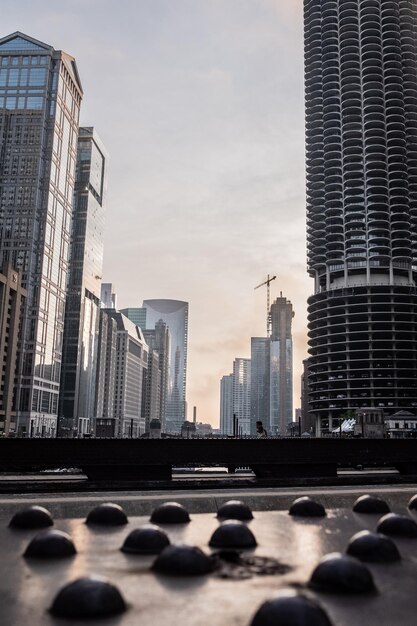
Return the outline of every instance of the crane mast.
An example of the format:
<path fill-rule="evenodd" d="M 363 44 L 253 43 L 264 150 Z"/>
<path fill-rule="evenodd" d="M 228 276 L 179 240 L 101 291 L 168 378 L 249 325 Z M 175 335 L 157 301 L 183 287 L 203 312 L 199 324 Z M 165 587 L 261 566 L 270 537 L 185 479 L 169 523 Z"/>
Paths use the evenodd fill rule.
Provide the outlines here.
<path fill-rule="evenodd" d="M 266 324 L 267 330 L 267 337 L 269 338 L 271 335 L 271 325 L 270 302 L 270 283 L 274 280 L 276 279 L 276 275 L 272 276 L 271 278 L 269 274 L 267 276 L 267 280 L 263 282 L 254 288 L 255 290 L 261 287 L 266 285 L 267 289 L 267 320 Z"/>

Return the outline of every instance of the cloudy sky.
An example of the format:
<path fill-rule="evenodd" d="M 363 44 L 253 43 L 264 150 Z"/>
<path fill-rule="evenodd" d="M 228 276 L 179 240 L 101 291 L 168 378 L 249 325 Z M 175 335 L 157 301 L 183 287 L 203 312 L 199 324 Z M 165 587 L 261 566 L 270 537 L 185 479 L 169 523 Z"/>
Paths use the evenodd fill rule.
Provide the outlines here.
<path fill-rule="evenodd" d="M 250 337 L 265 334 L 266 291 L 253 288 L 270 274 L 279 276 L 270 288 L 272 298 L 281 292 L 294 304 L 294 407 L 299 406 L 301 362 L 306 355 L 306 300 L 313 287 L 305 268 L 305 231 L 302 0 L 50 0 L 22 0 L 2 6 L 2 37 L 18 29 L 76 57 L 85 93 L 80 123 L 96 127 L 110 154 L 104 280 L 115 283 L 119 307 L 140 306 L 143 299 L 168 298 L 190 301 L 187 395 L 190 416 L 196 403 L 199 421 L 219 422 L 219 378 L 231 371 L 234 357 L 250 357 Z"/>

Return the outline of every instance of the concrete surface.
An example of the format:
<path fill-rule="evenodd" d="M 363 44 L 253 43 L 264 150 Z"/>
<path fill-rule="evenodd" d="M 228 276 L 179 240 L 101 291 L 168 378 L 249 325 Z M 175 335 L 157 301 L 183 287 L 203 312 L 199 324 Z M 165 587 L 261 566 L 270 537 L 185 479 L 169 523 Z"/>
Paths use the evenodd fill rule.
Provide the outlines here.
<path fill-rule="evenodd" d="M 417 491 L 417 485 L 398 486 L 364 485 L 360 487 L 341 487 L 271 488 L 198 490 L 148 491 L 129 491 L 52 494 L 13 494 L 0 496 L 0 519 L 9 519 L 17 509 L 29 504 L 39 504 L 48 508 L 56 518 L 85 517 L 91 508 L 97 503 L 111 501 L 122 505 L 128 515 L 149 515 L 157 504 L 174 500 L 180 502 L 192 513 L 215 513 L 221 504 L 231 499 L 242 499 L 255 511 L 287 510 L 295 498 L 304 495 L 317 496 L 326 507 L 351 507 L 358 496 L 368 493 L 380 495 L 386 499 L 392 508 L 406 507 L 409 500 Z"/>
<path fill-rule="evenodd" d="M 286 511 L 257 511 L 250 527 L 259 542 L 255 555 L 273 557 L 292 568 L 287 574 L 252 578 L 244 580 L 223 580 L 211 575 L 194 578 L 171 578 L 154 574 L 149 568 L 154 558 L 123 554 L 119 549 L 128 532 L 148 521 L 148 516 L 131 516 L 128 526 L 111 530 L 93 529 L 85 525 L 84 520 L 76 517 L 57 519 L 55 527 L 70 532 L 78 551 L 77 556 L 57 562 L 37 562 L 25 560 L 22 555 L 29 541 L 39 531 L 18 531 L 9 529 L 5 517 L 0 524 L 0 624 L 10 626 L 60 626 L 87 623 L 54 618 L 47 611 L 58 590 L 66 583 L 80 576 L 93 573 L 106 576 L 118 586 L 129 605 L 129 610 L 120 617 L 90 622 L 116 626 L 169 626 L 174 623 L 184 626 L 247 626 L 260 603 L 271 596 L 280 588 L 289 585 L 305 586 L 315 565 L 323 554 L 335 551 L 345 551 L 348 540 L 356 532 L 363 529 L 375 530 L 378 516 L 356 515 L 347 508 L 332 508 L 325 519 L 309 520 L 291 518 Z M 334 626 L 414 626 L 417 622 L 417 539 L 397 539 L 396 543 L 404 559 L 400 563 L 370 565 L 379 593 L 369 596 L 345 596 L 314 593 L 327 611 Z M 165 527 L 172 541 L 197 545 L 209 553 L 208 540 L 219 523 L 212 512 L 202 514 L 194 513 L 190 525 Z M 395 512 L 406 513 L 405 505 L 412 491 L 404 490 L 399 496 L 380 489 L 379 493 L 390 502 Z M 129 511 L 145 506 L 150 510 L 161 499 L 156 493 L 154 499 L 126 496 L 124 502 Z M 195 508 L 214 507 L 228 498 L 228 494 L 189 499 L 185 500 Z M 358 493 L 335 493 L 331 496 L 351 501 Z M 113 500 L 110 493 L 107 497 L 89 498 L 88 507 L 98 501 Z M 71 503 L 58 498 L 52 508 L 70 507 Z M 324 504 L 330 496 L 328 492 L 312 494 Z M 294 500 L 294 493 L 287 491 L 279 502 Z M 246 503 L 256 502 L 256 496 L 247 494 Z M 175 500 L 181 500 L 180 494 L 175 494 Z M 271 506 L 274 498 L 267 500 Z"/>

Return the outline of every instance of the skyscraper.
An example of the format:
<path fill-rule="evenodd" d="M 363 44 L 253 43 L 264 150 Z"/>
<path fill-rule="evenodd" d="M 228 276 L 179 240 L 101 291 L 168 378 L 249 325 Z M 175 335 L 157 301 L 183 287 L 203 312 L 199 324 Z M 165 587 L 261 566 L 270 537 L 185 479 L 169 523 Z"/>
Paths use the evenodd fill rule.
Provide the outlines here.
<path fill-rule="evenodd" d="M 123 438 L 136 438 L 145 432 L 145 419 L 142 412 L 143 379 L 144 373 L 148 366 L 148 347 L 145 342 L 141 329 L 133 324 L 129 319 L 114 309 L 104 309 L 104 313 L 115 321 L 117 325 L 115 384 L 113 415 L 116 420 L 116 436 Z"/>
<path fill-rule="evenodd" d="M 64 435 L 89 432 L 93 425 L 90 421 L 94 414 L 96 382 L 101 288 L 101 278 L 103 262 L 105 177 L 107 162 L 106 152 L 95 130 L 90 128 L 79 128 L 73 217 L 71 233 L 69 281 L 66 304 L 59 406 L 59 434 Z"/>
<path fill-rule="evenodd" d="M 233 421 L 233 374 L 222 376 L 220 387 L 220 430 L 223 435 L 234 435 L 233 428 L 234 428 Z"/>
<path fill-rule="evenodd" d="M 53 436 L 56 431 L 69 249 L 77 146 L 79 111 L 82 97 L 82 89 L 75 61 L 73 57 L 29 36 L 17 32 L 0 39 L 0 267 L 7 261 L 22 274 L 22 286 L 28 291 L 22 318 L 22 360 L 19 365 L 18 382 L 18 413 L 20 434 L 27 436 L 39 432 L 46 436 Z"/>
<path fill-rule="evenodd" d="M 12 268 L 8 262 L 4 268 L 0 268 L 0 370 L 1 374 L 0 381 L 0 437 L 16 433 L 16 403 L 15 390 L 16 368 L 18 360 L 18 345 L 22 310 L 26 292 L 21 285 L 21 274 Z"/>
<path fill-rule="evenodd" d="M 101 302 L 103 308 L 108 308 L 117 309 L 117 295 L 114 290 L 114 285 L 111 283 L 101 283 Z"/>
<path fill-rule="evenodd" d="M 288 424 L 293 421 L 293 357 L 292 334 L 292 321 L 294 314 L 291 302 L 281 295 L 271 306 L 271 327 L 270 350 L 270 426 L 271 434 L 278 434 L 286 437 Z"/>
<path fill-rule="evenodd" d="M 237 422 L 237 435 L 251 435 L 251 360 L 246 358 L 236 358 L 233 363 L 233 412 L 236 416 Z"/>
<path fill-rule="evenodd" d="M 402 409 L 414 410 L 417 403 L 417 301 L 416 279 L 417 233 L 417 10 L 414 2 L 399 0 L 368 1 L 364 0 L 304 0 L 307 194 L 308 271 L 314 279 L 315 294 L 309 298 L 309 411 L 316 416 L 318 429 L 331 430 L 334 418 L 348 417 L 361 405 L 381 407 L 389 414 Z"/>
<path fill-rule="evenodd" d="M 251 435 L 256 436 L 256 421 L 262 421 L 265 428 L 270 432 L 271 427 L 270 420 L 270 392 L 271 388 L 270 381 L 270 346 L 271 342 L 269 337 L 251 337 Z"/>
<path fill-rule="evenodd" d="M 154 329 L 157 322 L 162 319 L 168 326 L 170 334 L 170 366 L 168 378 L 166 409 L 166 432 L 181 432 L 181 426 L 186 417 L 186 383 L 187 361 L 188 327 L 188 303 L 181 301 L 160 299 L 162 300 L 145 300 L 142 305 L 146 310 L 146 323 L 147 329 Z"/>
<path fill-rule="evenodd" d="M 155 325 L 154 330 L 143 330 L 144 337 L 151 351 L 155 351 L 158 355 L 158 359 L 160 374 L 160 390 L 158 403 L 159 403 L 156 417 L 161 421 L 161 430 L 165 433 L 166 425 L 165 421 L 166 415 L 166 408 L 168 384 L 169 380 L 170 350 L 170 333 L 167 325 L 161 318 Z M 139 309 L 143 311 L 147 309 Z"/>

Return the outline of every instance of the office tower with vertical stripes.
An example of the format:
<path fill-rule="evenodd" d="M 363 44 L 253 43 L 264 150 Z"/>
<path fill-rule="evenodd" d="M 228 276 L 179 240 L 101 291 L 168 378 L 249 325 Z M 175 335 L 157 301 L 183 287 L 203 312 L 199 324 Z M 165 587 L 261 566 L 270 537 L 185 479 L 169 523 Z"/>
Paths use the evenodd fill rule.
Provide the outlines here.
<path fill-rule="evenodd" d="M 56 434 L 65 304 L 66 295 L 80 105 L 83 94 L 75 59 L 64 52 L 54 50 L 51 46 L 19 32 L 0 38 L 0 268 L 7 262 L 21 274 L 21 283 L 27 294 L 22 314 L 21 332 L 22 342 L 17 377 L 18 436 L 52 436 Z"/>
<path fill-rule="evenodd" d="M 307 211 L 308 270 L 314 281 L 314 294 L 309 299 L 309 413 L 317 418 L 318 432 L 332 430 L 334 418 L 346 417 L 362 406 L 383 407 L 387 415 L 402 410 L 416 411 L 417 403 L 417 23 L 417 5 L 412 0 L 304 0 Z"/>

